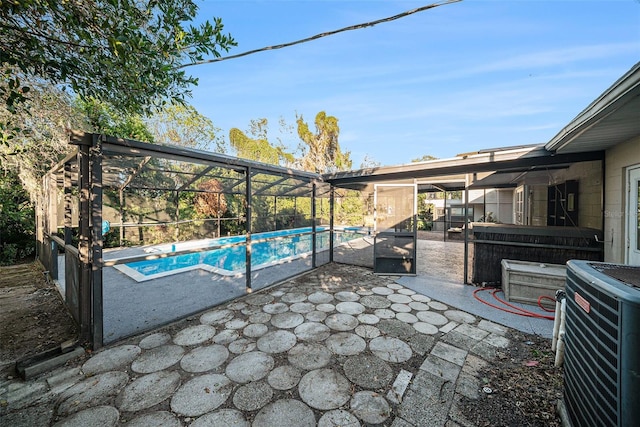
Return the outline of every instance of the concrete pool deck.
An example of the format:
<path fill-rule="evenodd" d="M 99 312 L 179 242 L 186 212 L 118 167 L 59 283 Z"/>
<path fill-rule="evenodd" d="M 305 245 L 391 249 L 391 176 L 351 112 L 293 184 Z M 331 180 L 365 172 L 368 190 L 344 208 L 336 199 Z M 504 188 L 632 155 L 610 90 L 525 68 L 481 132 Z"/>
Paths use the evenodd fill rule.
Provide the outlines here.
<path fill-rule="evenodd" d="M 111 345 L 82 360 L 29 381 L 0 379 L 1 423 L 14 426 L 182 426 L 357 426 L 361 425 L 475 427 L 460 411 L 461 399 L 478 399 L 482 382 L 480 371 L 510 344 L 510 328 L 443 300 L 426 295 L 431 288 L 444 287 L 442 282 L 421 281 L 421 277 L 376 276 L 368 268 L 332 263 L 276 285 L 218 306 L 178 322 Z M 519 322 L 521 316 L 509 315 L 504 323 Z"/>

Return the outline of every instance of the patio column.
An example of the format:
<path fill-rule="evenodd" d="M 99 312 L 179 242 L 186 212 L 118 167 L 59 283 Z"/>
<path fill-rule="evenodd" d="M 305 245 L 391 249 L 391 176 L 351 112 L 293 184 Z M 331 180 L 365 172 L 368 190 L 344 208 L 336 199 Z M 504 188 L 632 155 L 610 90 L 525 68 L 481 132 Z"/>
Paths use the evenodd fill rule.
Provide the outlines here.
<path fill-rule="evenodd" d="M 443 239 L 446 243 L 447 239 L 447 193 L 445 189 L 444 192 L 444 198 L 443 219 L 443 230 L 444 228 L 443 235 Z"/>
<path fill-rule="evenodd" d="M 315 206 L 316 200 L 316 183 L 315 180 L 312 184 L 311 208 L 312 230 L 312 268 L 316 269 L 316 253 L 317 255 L 316 246 L 316 204 Z"/>
<path fill-rule="evenodd" d="M 335 189 L 333 185 L 331 185 L 330 190 L 330 202 L 329 211 L 330 209 L 329 216 L 330 216 L 329 221 L 330 228 L 329 233 L 329 262 L 333 262 L 333 253 L 334 223 L 334 213 L 335 193 Z"/>
<path fill-rule="evenodd" d="M 78 298 L 79 316 L 80 336 L 80 340 L 84 342 L 91 342 L 91 307 L 92 303 L 91 294 L 91 278 L 90 245 L 91 234 L 90 227 L 90 147 L 93 135 L 90 134 L 75 142 L 78 146 L 77 161 L 79 166 L 78 175 L 79 197 L 79 240 L 78 247 L 80 268 Z"/>
<path fill-rule="evenodd" d="M 464 284 L 468 284 L 468 239 L 469 235 L 468 224 L 469 224 L 468 219 L 469 195 L 469 189 L 468 191 L 469 183 L 469 177 L 467 173 L 465 176 L 465 197 L 464 220 L 464 264 Z"/>
<path fill-rule="evenodd" d="M 245 242 L 246 256 L 246 292 L 251 294 L 252 290 L 251 284 L 252 280 L 251 273 L 252 275 L 251 262 L 251 243 L 252 221 L 252 198 L 251 177 L 252 171 L 251 167 L 246 167 L 245 171 L 246 175 L 245 179 L 246 183 L 246 189 L 245 193 L 246 201 L 246 238 Z"/>
<path fill-rule="evenodd" d="M 92 226 L 92 237 L 91 246 L 92 250 L 91 265 L 91 289 L 92 301 L 91 334 L 93 351 L 103 346 L 103 285 L 102 266 L 103 244 L 102 223 L 103 219 L 102 212 L 103 195 L 102 176 L 102 148 L 99 136 L 94 134 L 92 147 L 90 148 L 91 192 L 91 201 L 90 205 Z"/>

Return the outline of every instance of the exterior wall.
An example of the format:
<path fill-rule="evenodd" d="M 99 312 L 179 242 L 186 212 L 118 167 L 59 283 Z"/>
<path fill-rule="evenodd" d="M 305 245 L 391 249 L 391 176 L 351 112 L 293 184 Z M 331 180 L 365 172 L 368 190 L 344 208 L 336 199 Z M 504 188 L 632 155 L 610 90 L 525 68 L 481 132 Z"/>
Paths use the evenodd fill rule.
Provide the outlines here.
<path fill-rule="evenodd" d="M 604 218 L 604 257 L 606 262 L 625 263 L 625 244 L 626 180 L 627 168 L 640 164 L 640 136 L 608 149 L 605 154 L 605 195 Z"/>
<path fill-rule="evenodd" d="M 577 180 L 579 188 L 578 203 L 578 222 L 577 226 L 590 228 L 601 229 L 602 225 L 602 168 L 600 160 L 574 164 L 566 169 L 550 173 L 549 184 L 555 184 L 570 180 Z M 547 225 L 547 185 L 531 185 L 529 193 L 531 204 L 531 225 Z"/>

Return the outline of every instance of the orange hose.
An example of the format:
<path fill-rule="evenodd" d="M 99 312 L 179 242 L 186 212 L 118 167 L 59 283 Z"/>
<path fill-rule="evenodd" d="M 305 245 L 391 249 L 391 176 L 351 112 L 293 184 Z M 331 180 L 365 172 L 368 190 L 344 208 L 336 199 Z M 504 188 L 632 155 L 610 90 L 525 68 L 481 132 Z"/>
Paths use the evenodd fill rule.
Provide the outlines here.
<path fill-rule="evenodd" d="M 540 318 L 551 320 L 554 320 L 554 316 L 543 315 L 541 314 L 529 311 L 520 307 L 515 306 L 497 296 L 497 293 L 502 291 L 500 289 L 488 288 L 479 288 L 473 292 L 474 298 L 483 303 L 497 309 L 510 313 L 529 317 Z M 481 299 L 478 295 L 479 292 L 486 290 L 493 290 L 492 294 L 494 298 L 503 304 L 515 310 L 512 310 L 491 303 L 485 300 Z M 541 298 L 539 298 L 538 301 L 540 303 Z"/>

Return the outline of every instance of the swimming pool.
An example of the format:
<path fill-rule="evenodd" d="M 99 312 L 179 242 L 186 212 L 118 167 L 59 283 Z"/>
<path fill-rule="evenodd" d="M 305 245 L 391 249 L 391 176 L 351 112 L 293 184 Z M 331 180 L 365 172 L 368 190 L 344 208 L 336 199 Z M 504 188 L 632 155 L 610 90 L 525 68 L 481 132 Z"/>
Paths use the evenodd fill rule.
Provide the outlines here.
<path fill-rule="evenodd" d="M 234 236 L 214 239 L 209 239 L 154 246 L 144 250 L 151 259 L 115 264 L 113 267 L 139 282 L 197 269 L 201 269 L 228 276 L 246 273 L 246 236 Z M 256 270 L 295 259 L 310 256 L 312 252 L 312 227 L 252 234 L 251 263 L 252 270 Z M 364 236 L 354 228 L 348 228 L 334 234 L 334 244 L 339 244 Z M 329 248 L 329 229 L 316 227 L 316 248 L 318 252 Z"/>

